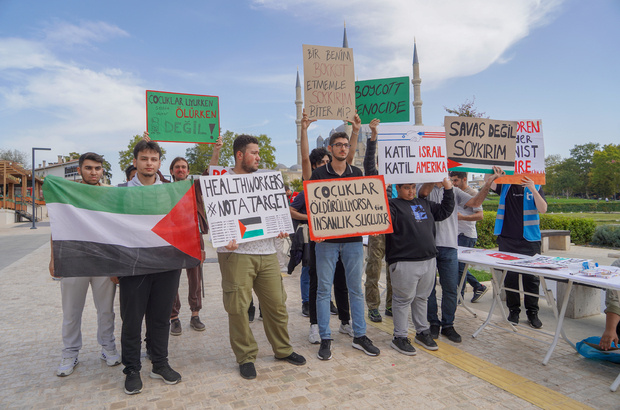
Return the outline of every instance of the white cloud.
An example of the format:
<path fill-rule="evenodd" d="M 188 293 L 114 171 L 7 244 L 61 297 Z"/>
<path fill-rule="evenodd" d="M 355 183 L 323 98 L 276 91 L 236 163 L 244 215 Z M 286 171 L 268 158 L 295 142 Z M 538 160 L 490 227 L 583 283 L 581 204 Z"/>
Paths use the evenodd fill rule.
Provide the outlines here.
<path fill-rule="evenodd" d="M 412 74 L 413 43 L 416 36 L 421 67 L 421 76 L 427 87 L 432 87 L 449 78 L 472 75 L 481 72 L 496 62 L 506 62 L 502 56 L 512 45 L 526 36 L 532 28 L 549 23 L 561 6 L 563 0 L 517 0 L 507 1 L 485 0 L 449 0 L 437 1 L 415 0 L 368 0 L 364 1 L 302 0 L 254 0 L 254 7 L 264 7 L 299 16 L 309 16 L 313 21 L 332 26 L 336 17 L 339 23 L 345 19 L 349 24 L 349 45 L 355 50 L 356 74 L 360 79 L 377 78 Z M 303 13 L 308 7 L 312 7 L 312 13 Z M 353 39 L 351 32 L 357 33 Z"/>
<path fill-rule="evenodd" d="M 78 44 L 81 45 L 89 44 L 93 42 L 102 42 L 114 37 L 126 37 L 130 35 L 125 31 L 116 26 L 103 22 L 96 22 L 86 21 L 81 22 L 79 26 L 65 22 L 58 22 L 44 30 L 46 34 L 46 42 L 61 44 L 67 46 Z"/>

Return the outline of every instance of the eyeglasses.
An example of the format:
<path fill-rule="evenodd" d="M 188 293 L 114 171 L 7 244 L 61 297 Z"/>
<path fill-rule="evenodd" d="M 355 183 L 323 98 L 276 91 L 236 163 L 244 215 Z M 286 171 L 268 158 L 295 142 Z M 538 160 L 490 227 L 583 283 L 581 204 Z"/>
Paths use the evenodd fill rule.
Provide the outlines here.
<path fill-rule="evenodd" d="M 337 148 L 341 148 L 343 147 L 347 149 L 350 148 L 351 145 L 348 143 L 334 143 L 336 144 L 332 144 L 332 146 Z"/>

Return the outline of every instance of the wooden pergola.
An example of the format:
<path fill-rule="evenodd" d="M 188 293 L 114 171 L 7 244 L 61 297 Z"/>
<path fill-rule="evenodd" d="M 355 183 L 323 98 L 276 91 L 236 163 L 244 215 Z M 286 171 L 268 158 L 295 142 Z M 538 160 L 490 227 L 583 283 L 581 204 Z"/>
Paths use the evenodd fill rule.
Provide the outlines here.
<path fill-rule="evenodd" d="M 22 197 L 27 196 L 28 179 L 32 177 L 31 171 L 25 169 L 19 164 L 13 161 L 4 160 L 0 160 L 0 180 L 2 183 L 2 195 L 1 208 L 6 209 L 21 210 L 26 211 L 26 206 L 23 202 L 23 198 L 18 205 L 15 195 L 15 185 L 21 185 Z M 35 198 L 35 202 L 41 204 L 45 202 L 36 199 L 36 194 L 40 189 L 43 183 L 43 179 L 35 176 L 35 186 L 32 191 Z"/>

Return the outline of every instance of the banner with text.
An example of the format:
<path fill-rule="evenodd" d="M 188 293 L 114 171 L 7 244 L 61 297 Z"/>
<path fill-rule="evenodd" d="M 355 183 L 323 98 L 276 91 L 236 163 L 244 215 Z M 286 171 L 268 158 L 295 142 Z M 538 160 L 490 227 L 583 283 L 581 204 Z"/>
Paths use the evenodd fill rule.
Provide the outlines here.
<path fill-rule="evenodd" d="M 220 133 L 219 117 L 219 99 L 215 96 L 185 94 L 146 90 L 146 99 L 147 130 L 151 140 L 165 142 L 215 143 Z"/>
<path fill-rule="evenodd" d="M 409 106 L 410 96 L 409 77 L 398 77 L 396 78 L 391 78 L 360 81 L 355 81 L 355 101 L 357 112 L 360 117 L 363 124 L 369 124 L 374 118 L 378 118 L 382 123 L 397 122 L 410 122 L 410 113 Z"/>
<path fill-rule="evenodd" d="M 328 180 L 304 181 L 304 188 L 311 240 L 353 237 L 371 234 L 383 234 L 392 232 L 391 220 L 383 176 L 368 176 L 366 177 L 347 178 Z"/>
<path fill-rule="evenodd" d="M 355 85 L 353 52 L 352 48 L 345 48 L 303 45 L 304 77 L 304 108 L 310 119 L 321 119 L 352 120 L 355 114 Z"/>
<path fill-rule="evenodd" d="M 454 117 L 446 116 L 444 121 L 448 160 L 448 167 L 450 171 L 486 173 L 493 173 L 492 166 L 498 166 L 509 175 L 514 174 L 516 142 L 517 122 L 468 117 Z"/>
<path fill-rule="evenodd" d="M 438 182 L 448 176 L 446 157 L 446 144 L 443 126 L 439 127 L 404 125 L 379 125 L 378 130 L 378 154 L 379 174 L 384 176 L 385 182 L 389 184 L 401 183 L 415 183 Z"/>
<path fill-rule="evenodd" d="M 520 184 L 523 176 L 527 176 L 538 185 L 544 185 L 546 182 L 544 141 L 542 127 L 542 120 L 518 120 L 516 148 L 516 153 L 514 175 L 508 175 L 497 179 L 495 182 L 499 184 Z"/>
<path fill-rule="evenodd" d="M 242 243 L 262 239 L 276 237 L 281 232 L 294 233 L 290 212 L 283 181 L 282 174 L 278 171 L 247 174 L 227 174 L 200 177 L 200 183 L 212 241 L 214 247 L 225 246 L 232 240 Z"/>

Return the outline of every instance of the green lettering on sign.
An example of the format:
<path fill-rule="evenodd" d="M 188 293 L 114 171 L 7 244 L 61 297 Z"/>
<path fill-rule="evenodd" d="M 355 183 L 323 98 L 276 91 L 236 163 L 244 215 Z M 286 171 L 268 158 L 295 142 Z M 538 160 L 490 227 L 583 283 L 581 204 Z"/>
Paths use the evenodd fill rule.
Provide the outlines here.
<path fill-rule="evenodd" d="M 147 90 L 146 95 L 147 123 L 147 130 L 151 139 L 155 141 L 170 142 L 205 143 L 215 143 L 220 133 L 219 116 L 219 99 L 215 96 L 173 93 Z"/>
<path fill-rule="evenodd" d="M 357 112 L 360 117 L 363 124 L 368 124 L 375 118 L 380 119 L 382 123 L 393 122 L 410 122 L 410 96 L 409 77 L 397 77 L 391 78 L 360 81 L 355 81 L 355 101 Z"/>

